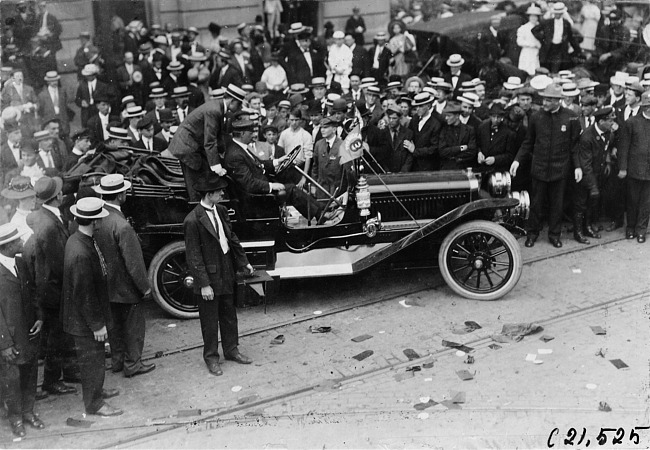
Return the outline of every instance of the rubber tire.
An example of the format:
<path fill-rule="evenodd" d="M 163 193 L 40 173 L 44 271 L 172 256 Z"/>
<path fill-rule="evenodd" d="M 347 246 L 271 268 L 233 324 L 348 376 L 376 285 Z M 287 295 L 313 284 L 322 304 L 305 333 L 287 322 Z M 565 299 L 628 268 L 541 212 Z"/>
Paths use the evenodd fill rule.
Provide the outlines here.
<path fill-rule="evenodd" d="M 185 241 L 174 241 L 162 247 L 154 256 L 149 266 L 148 276 L 152 290 L 152 296 L 156 303 L 167 313 L 179 319 L 194 319 L 199 317 L 198 307 L 195 311 L 183 311 L 176 308 L 165 300 L 157 283 L 158 273 L 165 259 L 172 254 L 180 252 L 185 252 Z"/>
<path fill-rule="evenodd" d="M 466 298 L 476 300 L 486 301 L 497 300 L 505 295 L 515 287 L 521 276 L 523 263 L 519 244 L 512 234 L 502 226 L 485 220 L 475 220 L 461 224 L 454 229 L 446 236 L 441 245 L 438 256 L 439 267 L 444 280 L 449 287 L 456 293 Z M 512 258 L 514 267 L 511 275 L 504 285 L 493 292 L 482 294 L 470 291 L 457 283 L 450 273 L 449 268 L 446 263 L 447 254 L 453 241 L 460 236 L 469 232 L 480 232 L 490 234 L 498 238 L 508 247 L 512 254 Z"/>

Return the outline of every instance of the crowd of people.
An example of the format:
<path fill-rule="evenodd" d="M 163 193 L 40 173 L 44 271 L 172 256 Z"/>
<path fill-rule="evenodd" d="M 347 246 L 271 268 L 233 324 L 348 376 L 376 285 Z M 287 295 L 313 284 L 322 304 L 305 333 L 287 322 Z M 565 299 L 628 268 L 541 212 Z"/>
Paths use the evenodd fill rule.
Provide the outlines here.
<path fill-rule="evenodd" d="M 35 413 L 37 357 L 44 357 L 45 378 L 39 396 L 76 392 L 69 383 L 81 382 L 86 413 L 105 415 L 122 413 L 103 401 L 119 392 L 104 388 L 104 341 L 111 341 L 112 369 L 128 377 L 150 372 L 155 366 L 141 362 L 145 323 L 139 303 L 151 291 L 136 234 L 120 210 L 131 184 L 118 174 L 104 176 L 98 186 L 83 189 L 65 203 L 61 178 L 103 153 L 125 148 L 180 161 L 190 201 L 199 203 L 185 221 L 188 262 L 197 282 L 206 364 L 211 374 L 221 375 L 216 338 L 221 324 L 224 357 L 246 365 L 251 360 L 237 351 L 237 321 L 232 299 L 233 269 L 251 268 L 219 204 L 228 175 L 239 195 L 274 194 L 318 226 L 338 220 L 340 211 L 324 209 L 318 199 L 339 196 L 345 172 L 340 150 L 347 135 L 357 127 L 366 146 L 364 171 L 377 174 L 403 172 L 472 169 L 485 175 L 509 171 L 514 189 L 532 192 L 525 246 L 534 246 L 545 220 L 551 245 L 561 247 L 562 220 L 571 218 L 575 240 L 583 244 L 624 226 L 626 238 L 645 242 L 650 209 L 650 28 L 623 9 L 589 0 L 575 4 L 535 2 L 517 7 L 507 0 L 498 5 L 489 25 L 475 35 L 475 54 L 438 55 L 441 65 L 425 68 L 426 43 L 408 31 L 411 24 L 426 20 L 431 13 L 417 0 L 395 14 L 385 31 L 378 31 L 368 46 L 366 25 L 358 7 L 340 30 L 328 22 L 320 35 L 301 23 L 279 24 L 282 2 L 267 2 L 267 27 L 262 16 L 238 26 L 236 39 L 225 40 L 217 23 L 209 23 L 210 42 L 201 43 L 199 30 L 132 21 L 125 26 L 116 15 L 110 50 L 95 47 L 91 33 L 82 32 L 74 61 L 78 69 L 75 99 L 68 97 L 56 67 L 62 29 L 44 1 L 34 11 L 28 2 L 18 2 L 16 15 L 6 20 L 2 43 L 2 117 L 0 239 L 0 278 L 3 295 L 0 307 L 1 391 L 15 435 L 25 435 L 24 422 L 38 429 L 45 426 Z M 442 3 L 436 17 L 447 18 L 459 13 L 458 3 Z M 471 2 L 472 11 L 486 11 L 488 2 Z M 287 170 L 287 157 L 296 148 L 297 157 Z M 576 12 L 582 19 L 579 34 L 576 29 Z M 497 74 L 482 69 L 499 66 Z"/>

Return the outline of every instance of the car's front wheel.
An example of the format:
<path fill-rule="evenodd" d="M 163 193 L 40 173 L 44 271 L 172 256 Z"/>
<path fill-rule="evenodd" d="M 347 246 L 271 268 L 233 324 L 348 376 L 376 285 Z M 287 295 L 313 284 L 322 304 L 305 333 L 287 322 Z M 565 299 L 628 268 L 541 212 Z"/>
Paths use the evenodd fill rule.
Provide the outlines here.
<path fill-rule="evenodd" d="M 439 265 L 444 280 L 453 291 L 464 297 L 477 300 L 494 300 L 502 297 L 512 290 L 519 280 L 522 270 L 522 258 L 520 249 L 517 241 L 504 227 L 489 221 L 477 220 L 462 224 L 451 231 L 446 237 L 441 245 L 438 257 Z"/>
<path fill-rule="evenodd" d="M 175 241 L 163 246 L 156 254 L 149 265 L 149 278 L 152 288 L 152 295 L 157 304 L 165 311 L 175 317 L 182 319 L 199 318 L 197 301 L 193 293 L 193 279 L 187 267 L 185 255 L 185 243 L 181 241 Z"/>

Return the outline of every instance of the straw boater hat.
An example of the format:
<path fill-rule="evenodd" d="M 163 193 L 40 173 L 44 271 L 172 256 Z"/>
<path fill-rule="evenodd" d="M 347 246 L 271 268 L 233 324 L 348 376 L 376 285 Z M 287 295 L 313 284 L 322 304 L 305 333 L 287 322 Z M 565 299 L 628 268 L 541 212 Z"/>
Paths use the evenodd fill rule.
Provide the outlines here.
<path fill-rule="evenodd" d="M 576 96 L 580 94 L 580 92 L 575 83 L 571 82 L 563 84 L 562 89 L 562 95 L 565 96 Z"/>
<path fill-rule="evenodd" d="M 225 89 L 221 88 L 218 88 L 216 89 L 210 89 L 209 94 L 212 99 L 224 99 Z"/>
<path fill-rule="evenodd" d="M 96 192 L 100 194 L 115 194 L 126 191 L 131 188 L 131 181 L 125 180 L 123 174 L 110 174 L 101 178 L 99 186 L 93 186 L 92 189 Z"/>
<path fill-rule="evenodd" d="M 480 107 L 481 105 L 478 95 L 472 92 L 466 92 L 457 98 L 460 102 L 465 103 L 473 107 Z"/>
<path fill-rule="evenodd" d="M 304 94 L 310 91 L 309 90 L 303 83 L 296 83 L 291 85 L 290 86 L 288 92 L 289 95 L 294 94 Z"/>
<path fill-rule="evenodd" d="M 530 86 L 534 89 L 538 91 L 542 91 L 543 90 L 549 85 L 553 83 L 553 82 L 552 78 L 551 78 L 546 75 L 535 75 L 530 81 Z"/>
<path fill-rule="evenodd" d="M 186 58 L 190 61 L 195 62 L 202 62 L 207 60 L 208 58 L 206 54 L 205 53 L 197 52 L 193 52 Z"/>
<path fill-rule="evenodd" d="M 132 102 L 135 103 L 135 99 L 133 95 L 126 95 L 128 96 L 124 96 L 121 101 L 121 105 L 123 106 L 127 104 Z"/>
<path fill-rule="evenodd" d="M 362 89 L 366 88 L 370 86 L 375 86 L 379 84 L 377 80 L 373 77 L 365 77 L 361 79 L 360 86 Z"/>
<path fill-rule="evenodd" d="M 167 97 L 167 92 L 161 87 L 156 87 L 151 90 L 151 91 L 149 95 L 149 98 L 160 98 Z"/>
<path fill-rule="evenodd" d="M 44 79 L 46 82 L 51 82 L 60 80 L 61 78 L 57 71 L 48 71 L 45 76 Z"/>
<path fill-rule="evenodd" d="M 244 102 L 246 94 L 246 91 L 233 84 L 229 84 L 225 92 L 225 95 L 227 95 L 233 99 L 242 102 Z"/>
<path fill-rule="evenodd" d="M 326 85 L 326 81 L 324 77 L 316 77 L 312 79 L 310 84 L 309 86 L 310 88 L 321 87 L 325 87 Z"/>
<path fill-rule="evenodd" d="M 145 111 L 143 110 L 141 106 L 134 106 L 127 108 L 124 115 L 124 118 L 137 118 L 141 117 L 145 115 Z"/>
<path fill-rule="evenodd" d="M 0 192 L 3 198 L 14 200 L 18 200 L 31 197 L 36 195 L 31 183 L 31 178 L 24 176 L 17 176 L 12 178 L 7 187 Z"/>
<path fill-rule="evenodd" d="M 576 75 L 570 70 L 562 70 L 558 72 L 558 76 L 562 78 L 567 78 L 571 79 L 575 78 Z"/>
<path fill-rule="evenodd" d="M 177 61 L 173 61 L 168 65 L 167 65 L 166 69 L 171 72 L 172 71 L 182 71 L 184 66 L 179 62 Z"/>
<path fill-rule="evenodd" d="M 108 130 L 108 135 L 109 139 L 129 140 L 128 132 L 126 129 L 115 127 L 109 127 Z"/>
<path fill-rule="evenodd" d="M 551 13 L 554 14 L 563 14 L 567 12 L 567 8 L 563 2 L 557 2 L 555 3 L 554 3 L 551 9 Z"/>
<path fill-rule="evenodd" d="M 529 6 L 525 13 L 527 15 L 533 15 L 542 16 L 543 14 L 541 8 L 533 4 L 530 5 L 532 6 Z"/>
<path fill-rule="evenodd" d="M 94 64 L 86 64 L 82 70 L 82 76 L 90 76 L 95 75 L 98 73 L 98 69 L 96 65 Z"/>
<path fill-rule="evenodd" d="M 180 86 L 174 88 L 172 93 L 171 98 L 176 98 L 187 97 L 191 94 L 190 93 L 188 89 L 187 86 Z"/>
<path fill-rule="evenodd" d="M 413 107 L 421 106 L 429 104 L 433 102 L 434 101 L 434 97 L 427 93 L 418 93 L 414 98 L 412 104 Z"/>
<path fill-rule="evenodd" d="M 451 54 L 446 62 L 446 64 L 450 67 L 457 67 L 462 66 L 465 62 L 465 61 L 460 54 Z"/>
<path fill-rule="evenodd" d="M 7 223 L 0 226 L 0 245 L 4 245 L 14 241 L 18 239 L 26 233 L 18 230 L 15 224 L 11 223 Z"/>
<path fill-rule="evenodd" d="M 382 31 L 375 33 L 374 40 L 377 41 L 386 41 L 387 39 L 387 33 L 383 31 Z"/>
<path fill-rule="evenodd" d="M 85 197 L 76 201 L 76 204 L 70 207 L 70 211 L 76 218 L 90 219 L 90 220 L 103 218 L 109 215 L 108 211 L 103 208 L 104 204 L 104 201 L 95 197 Z"/>
<path fill-rule="evenodd" d="M 305 31 L 305 26 L 300 22 L 291 23 L 288 33 L 294 35 L 298 34 L 304 31 Z"/>

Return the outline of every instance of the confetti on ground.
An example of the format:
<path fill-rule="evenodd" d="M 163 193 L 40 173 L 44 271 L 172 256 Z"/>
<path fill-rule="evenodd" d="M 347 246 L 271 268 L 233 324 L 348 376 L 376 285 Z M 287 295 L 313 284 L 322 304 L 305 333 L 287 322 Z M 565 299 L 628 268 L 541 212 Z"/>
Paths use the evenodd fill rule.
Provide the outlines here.
<path fill-rule="evenodd" d="M 464 352 L 459 350 L 454 354 L 457 354 L 455 355 L 459 357 L 463 357 L 467 354 Z"/>
<path fill-rule="evenodd" d="M 536 360 L 537 359 L 537 355 L 535 354 L 527 354 L 525 358 L 526 361 L 528 361 L 532 362 Z"/>
<path fill-rule="evenodd" d="M 366 350 L 357 355 L 353 356 L 352 358 L 358 361 L 361 361 L 365 359 L 374 354 L 375 353 L 371 350 Z"/>
<path fill-rule="evenodd" d="M 603 327 L 599 326 L 593 326 L 589 327 L 591 328 L 594 334 L 599 335 L 606 335 L 606 331 Z"/>
<path fill-rule="evenodd" d="M 238 392 L 242 390 L 242 386 L 233 386 L 231 389 L 232 392 Z"/>
<path fill-rule="evenodd" d="M 533 361 L 533 363 L 538 365 L 543 364 L 543 360 L 539 360 L 537 359 Z"/>
<path fill-rule="evenodd" d="M 630 367 L 620 359 L 613 359 L 609 361 L 618 369 L 624 369 Z"/>
<path fill-rule="evenodd" d="M 581 270 L 582 269 L 574 269 L 571 271 L 575 274 L 579 274 L 582 273 Z"/>
<path fill-rule="evenodd" d="M 473 379 L 474 375 L 469 372 L 470 371 L 465 370 L 461 370 L 456 372 L 459 377 L 464 381 L 471 380 Z"/>
<path fill-rule="evenodd" d="M 588 383 L 590 384 L 586 384 L 586 388 L 592 390 L 596 389 L 597 387 L 597 385 L 592 383 Z"/>
<path fill-rule="evenodd" d="M 553 350 L 551 349 L 538 349 L 538 354 L 552 354 L 553 352 Z"/>
<path fill-rule="evenodd" d="M 170 323 L 172 324 L 168 324 L 167 327 L 171 328 L 175 328 L 177 325 L 174 323 Z"/>
<path fill-rule="evenodd" d="M 544 342 L 548 342 L 554 339 L 554 337 L 549 335 L 543 335 L 539 338 Z"/>
<path fill-rule="evenodd" d="M 357 342 L 362 342 L 364 341 L 372 338 L 372 336 L 367 334 L 362 334 L 364 335 L 361 335 L 351 339 L 354 342 L 359 343 Z"/>
<path fill-rule="evenodd" d="M 314 311 L 313 314 L 316 315 L 321 315 L 322 313 L 322 311 L 318 310 L 316 311 Z"/>
<path fill-rule="evenodd" d="M 406 308 L 410 308 L 411 306 L 406 303 L 406 299 L 404 300 L 399 301 L 399 304 Z"/>
<path fill-rule="evenodd" d="M 611 407 L 605 402 L 601 402 L 603 401 L 599 402 L 599 411 L 610 412 L 612 411 Z"/>
<path fill-rule="evenodd" d="M 503 347 L 497 344 L 492 344 L 487 347 L 493 350 L 497 350 L 502 348 Z"/>
<path fill-rule="evenodd" d="M 422 420 L 425 420 L 429 418 L 429 414 L 425 412 L 421 412 L 423 413 L 418 414 L 418 418 Z"/>

